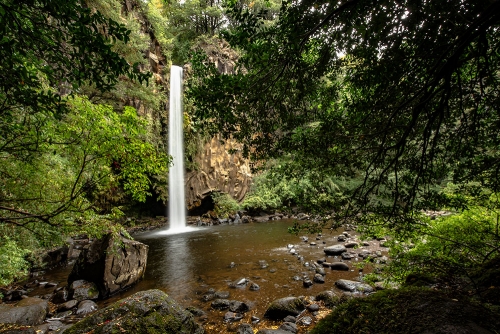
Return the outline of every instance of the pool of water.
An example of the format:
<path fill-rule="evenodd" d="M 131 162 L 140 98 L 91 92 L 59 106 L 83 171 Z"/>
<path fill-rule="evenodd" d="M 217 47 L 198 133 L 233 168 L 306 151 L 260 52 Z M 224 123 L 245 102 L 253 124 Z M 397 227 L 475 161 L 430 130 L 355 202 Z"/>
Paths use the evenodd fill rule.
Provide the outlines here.
<path fill-rule="evenodd" d="M 211 289 L 218 291 L 228 291 L 230 295 L 229 299 L 244 301 L 252 305 L 252 310 L 245 315 L 245 322 L 253 315 L 261 318 L 270 302 L 278 298 L 289 296 L 313 296 L 322 291 L 335 289 L 334 284 L 337 279 L 356 279 L 360 274 L 359 270 L 350 264 L 351 271 L 333 271 L 326 267 L 325 284 L 315 284 L 308 288 L 303 288 L 302 277 L 307 276 L 312 280 L 314 273 L 306 264 L 324 257 L 323 247 L 337 244 L 337 237 L 343 230 L 324 230 L 320 235 L 308 235 L 308 242 L 304 242 L 301 236 L 292 235 L 286 231 L 294 222 L 286 220 L 261 223 L 255 223 L 197 228 L 185 233 L 170 234 L 158 230 L 134 235 L 135 239 L 149 245 L 148 261 L 144 279 L 129 290 L 99 303 L 103 307 L 117 300 L 142 290 L 156 288 L 164 291 L 185 307 L 194 306 L 207 311 L 206 326 L 223 326 L 222 319 L 225 312 L 211 310 L 210 305 L 211 301 L 204 301 L 203 296 Z M 260 286 L 260 291 L 251 291 L 247 288 L 232 288 L 229 284 L 242 278 L 246 278 Z M 49 279 L 63 282 L 71 269 L 66 267 L 47 274 Z M 303 259 L 290 254 L 290 243 Z M 335 258 L 329 257 L 327 262 L 335 262 Z M 357 262 L 358 258 L 348 262 Z"/>

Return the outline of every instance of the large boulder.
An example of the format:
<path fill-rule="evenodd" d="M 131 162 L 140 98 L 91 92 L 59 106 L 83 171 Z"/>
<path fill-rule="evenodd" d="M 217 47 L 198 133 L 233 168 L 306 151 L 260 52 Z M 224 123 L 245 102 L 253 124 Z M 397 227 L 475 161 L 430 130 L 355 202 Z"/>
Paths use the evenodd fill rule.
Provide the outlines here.
<path fill-rule="evenodd" d="M 48 308 L 48 301 L 37 298 L 32 298 L 28 297 L 19 301 L 16 305 L 12 306 L 4 304 L 0 304 L 0 323 L 8 323 L 31 326 L 42 324 L 47 314 Z"/>
<path fill-rule="evenodd" d="M 140 334 L 145 333 L 182 334 L 200 334 L 204 333 L 203 328 L 195 322 L 192 314 L 184 309 L 171 298 L 163 292 L 159 290 L 145 290 L 137 293 L 124 299 L 118 301 L 75 324 L 75 325 L 64 332 L 66 334 L 81 334 L 91 332 L 95 334 L 119 333 L 123 331 Z"/>
<path fill-rule="evenodd" d="M 134 284 L 142 278 L 146 268 L 147 258 L 148 246 L 142 243 L 109 234 L 85 247 L 81 253 L 68 278 L 69 285 L 78 280 L 84 280 L 95 283 L 99 291 L 100 298 L 105 298 L 126 288 Z"/>
<path fill-rule="evenodd" d="M 305 305 L 303 299 L 299 297 L 286 297 L 273 301 L 266 311 L 264 316 L 269 319 L 276 320 L 280 320 L 290 315 L 295 316 L 299 315 L 305 308 Z"/>

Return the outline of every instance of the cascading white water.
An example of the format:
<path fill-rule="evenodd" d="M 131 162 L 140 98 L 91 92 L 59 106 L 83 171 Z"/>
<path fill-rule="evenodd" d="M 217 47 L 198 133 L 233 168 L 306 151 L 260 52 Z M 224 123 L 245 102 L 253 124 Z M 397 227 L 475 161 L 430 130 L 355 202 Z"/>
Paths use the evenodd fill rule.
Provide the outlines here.
<path fill-rule="evenodd" d="M 182 67 L 176 66 L 172 66 L 170 80 L 170 100 L 169 123 L 169 153 L 173 159 L 173 165 L 169 170 L 169 220 L 170 226 L 169 231 L 182 230 L 186 228 L 185 189 L 184 188 L 184 149 L 183 126 L 182 84 L 183 71 Z"/>

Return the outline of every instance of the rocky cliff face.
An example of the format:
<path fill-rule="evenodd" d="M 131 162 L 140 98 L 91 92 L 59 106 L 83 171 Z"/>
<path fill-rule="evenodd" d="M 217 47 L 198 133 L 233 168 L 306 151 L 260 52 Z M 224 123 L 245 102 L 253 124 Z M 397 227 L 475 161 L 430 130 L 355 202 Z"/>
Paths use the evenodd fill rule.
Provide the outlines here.
<path fill-rule="evenodd" d="M 213 191 L 220 191 L 228 194 L 236 200 L 241 201 L 244 197 L 250 187 L 252 176 L 249 160 L 244 158 L 241 152 L 241 145 L 233 141 L 228 140 L 221 144 L 221 138 L 217 136 L 211 139 L 197 155 L 195 159 L 200 168 L 195 171 L 188 171 L 185 179 L 186 189 L 186 201 L 189 209 L 200 205 L 202 200 Z"/>

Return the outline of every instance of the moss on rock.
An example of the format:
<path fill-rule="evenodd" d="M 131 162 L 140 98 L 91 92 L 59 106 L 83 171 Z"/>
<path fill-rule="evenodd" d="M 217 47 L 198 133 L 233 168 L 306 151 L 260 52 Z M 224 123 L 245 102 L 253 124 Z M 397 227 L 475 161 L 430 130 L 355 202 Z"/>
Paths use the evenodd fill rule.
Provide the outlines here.
<path fill-rule="evenodd" d="M 450 298 L 442 293 L 428 289 L 420 288 L 407 288 L 399 290 L 386 290 L 378 292 L 365 298 L 352 299 L 338 307 L 316 325 L 310 334 L 331 334 L 340 333 L 344 334 L 375 333 L 423 333 L 446 334 L 483 334 L 500 332 L 500 316 L 488 309 L 467 299 L 459 300 Z"/>
<path fill-rule="evenodd" d="M 159 290 L 148 290 L 139 292 L 129 297 L 116 302 L 109 306 L 84 319 L 65 331 L 66 334 L 76 334 L 91 333 L 96 334 L 133 333 L 156 334 L 154 333 L 171 334 L 201 334 L 204 332 L 202 327 L 194 321 L 193 315 L 186 311 L 171 298 L 163 292 Z"/>

